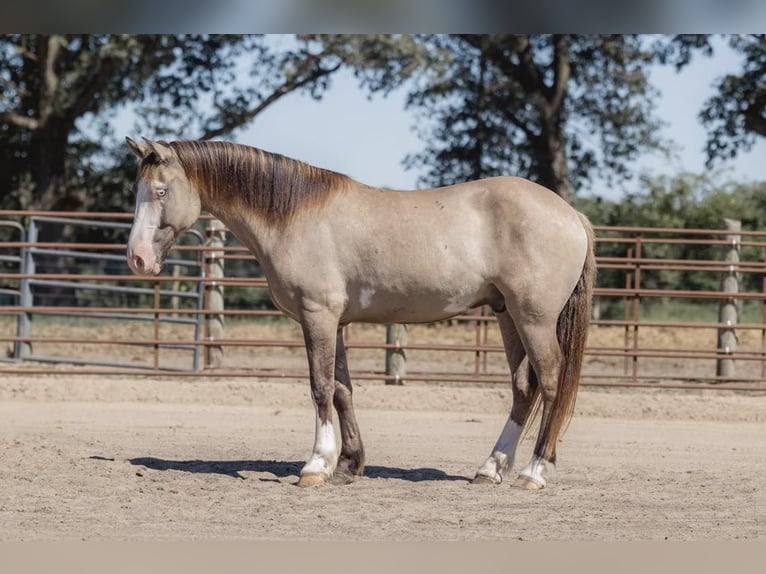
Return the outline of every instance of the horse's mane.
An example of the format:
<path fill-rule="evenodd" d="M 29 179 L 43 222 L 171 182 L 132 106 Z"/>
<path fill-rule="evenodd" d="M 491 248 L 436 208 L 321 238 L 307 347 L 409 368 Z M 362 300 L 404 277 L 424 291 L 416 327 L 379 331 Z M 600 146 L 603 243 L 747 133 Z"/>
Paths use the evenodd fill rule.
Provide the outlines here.
<path fill-rule="evenodd" d="M 346 176 L 329 170 L 321 169 L 288 157 L 245 145 L 218 141 L 175 141 L 168 144 L 175 152 L 190 181 L 205 195 L 206 201 L 210 204 L 214 203 L 224 209 L 251 209 L 271 222 L 285 221 L 308 208 L 322 205 L 328 198 L 352 181 Z"/>

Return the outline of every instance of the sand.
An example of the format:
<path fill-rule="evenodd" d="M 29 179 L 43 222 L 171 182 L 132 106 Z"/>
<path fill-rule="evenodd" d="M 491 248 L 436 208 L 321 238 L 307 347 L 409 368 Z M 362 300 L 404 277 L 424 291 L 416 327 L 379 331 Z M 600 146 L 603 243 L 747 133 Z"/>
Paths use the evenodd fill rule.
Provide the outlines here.
<path fill-rule="evenodd" d="M 313 444 L 314 417 L 307 383 L 284 381 L 58 376 L 24 376 L 4 374 L 0 384 L 0 540 L 396 540 L 725 540 L 766 538 L 766 394 L 723 391 L 682 391 L 651 389 L 582 389 L 573 421 L 560 445 L 557 473 L 540 493 L 517 490 L 507 483 L 491 487 L 468 484 L 501 430 L 510 402 L 509 386 L 414 384 L 396 387 L 369 381 L 356 384 L 357 413 L 367 452 L 367 474 L 348 486 L 323 485 L 305 490 L 294 485 Z M 524 466 L 531 450 L 531 440 L 524 442 L 514 468 Z"/>

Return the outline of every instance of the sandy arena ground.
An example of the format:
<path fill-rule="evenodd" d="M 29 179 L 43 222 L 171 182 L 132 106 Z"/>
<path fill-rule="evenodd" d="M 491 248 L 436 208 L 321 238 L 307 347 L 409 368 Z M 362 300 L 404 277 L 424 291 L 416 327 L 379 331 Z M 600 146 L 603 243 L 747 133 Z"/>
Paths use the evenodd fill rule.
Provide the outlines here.
<path fill-rule="evenodd" d="M 167 540 L 171 539 L 260 540 L 726 540 L 766 538 L 766 393 L 740 394 L 728 391 L 582 389 L 575 416 L 559 448 L 558 474 L 541 493 L 516 490 L 507 483 L 494 487 L 477 487 L 467 483 L 494 443 L 510 403 L 510 388 L 410 384 L 400 388 L 367 381 L 356 385 L 357 412 L 367 450 L 367 475 L 349 486 L 294 487 L 313 440 L 314 422 L 307 383 L 239 380 L 185 380 L 138 378 L 0 376 L 0 540 Z M 515 468 L 525 463 L 532 447 L 530 439 L 524 443 Z"/>

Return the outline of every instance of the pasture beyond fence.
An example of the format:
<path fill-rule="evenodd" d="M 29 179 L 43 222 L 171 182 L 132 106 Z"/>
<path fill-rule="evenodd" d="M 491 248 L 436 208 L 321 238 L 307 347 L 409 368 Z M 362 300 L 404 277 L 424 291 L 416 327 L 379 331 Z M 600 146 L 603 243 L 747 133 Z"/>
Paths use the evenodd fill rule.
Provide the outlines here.
<path fill-rule="evenodd" d="M 270 305 L 267 284 L 255 259 L 217 221 L 206 217 L 180 240 L 160 277 L 148 279 L 131 275 L 125 262 L 125 247 L 132 214 L 0 211 L 0 343 L 6 350 L 0 361 L 0 372 L 38 374 L 71 372 L 86 375 L 132 375 L 205 377 L 306 378 L 308 373 L 300 328 Z M 766 232 L 744 231 L 733 221 L 716 230 L 596 227 L 599 276 L 583 376 L 584 385 L 640 385 L 763 390 L 766 373 Z M 500 383 L 509 381 L 502 343 L 490 310 L 483 308 L 435 325 L 383 326 L 351 325 L 345 335 L 353 378 L 391 382 Z"/>

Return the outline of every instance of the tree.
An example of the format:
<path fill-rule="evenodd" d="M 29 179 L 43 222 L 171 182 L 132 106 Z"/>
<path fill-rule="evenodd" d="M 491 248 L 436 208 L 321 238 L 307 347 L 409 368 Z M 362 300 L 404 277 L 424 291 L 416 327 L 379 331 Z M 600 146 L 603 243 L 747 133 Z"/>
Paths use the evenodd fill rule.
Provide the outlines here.
<path fill-rule="evenodd" d="M 586 36 L 582 35 L 431 35 L 415 37 L 421 51 L 428 53 L 422 73 L 414 77 L 407 105 L 419 111 L 419 131 L 426 144 L 425 150 L 406 159 L 407 166 L 427 168 L 422 184 L 441 185 L 474 178 L 511 173 L 529 177 L 568 199 L 573 190 L 585 185 L 594 174 L 623 178 L 631 175 L 630 164 L 641 151 L 662 147 L 657 135 L 659 124 L 653 114 L 653 92 L 645 72 L 656 55 L 636 36 Z M 400 85 L 409 77 L 399 77 L 390 74 L 383 86 Z"/>
<path fill-rule="evenodd" d="M 703 122 L 708 128 L 707 152 L 710 164 L 717 158 L 724 159 L 734 157 L 741 149 L 746 151 L 751 148 L 758 136 L 766 138 L 766 34 L 756 35 L 735 35 L 730 38 L 730 45 L 744 56 L 743 68 L 739 74 L 728 74 L 717 83 L 717 94 L 708 99 L 700 115 Z"/>
<path fill-rule="evenodd" d="M 766 183 L 739 184 L 733 182 L 719 184 L 708 174 L 683 174 L 646 178 L 643 183 L 644 192 L 626 195 L 616 202 L 592 197 L 575 198 L 575 206 L 586 214 L 594 225 L 684 229 L 720 229 L 723 217 L 742 220 L 743 230 L 760 230 L 766 218 Z M 641 283 L 643 287 L 657 289 L 698 290 L 718 290 L 720 279 L 716 273 L 697 271 L 672 271 L 654 268 L 641 270 Z M 642 244 L 642 256 L 649 258 L 687 260 L 717 260 L 720 256 L 720 246 L 691 243 L 647 243 Z M 625 285 L 625 270 L 605 268 L 599 271 L 599 284 L 604 287 L 621 287 Z M 607 240 L 598 244 L 597 255 L 608 257 L 625 257 L 629 246 L 624 243 L 612 243 Z M 762 261 L 763 247 L 751 245 L 742 247 L 741 256 L 743 261 Z M 744 274 L 742 281 L 746 290 L 762 290 L 762 276 L 755 274 Z M 603 316 L 617 316 L 622 313 L 622 303 L 615 299 L 602 308 Z M 653 237 L 664 237 L 656 232 Z M 601 239 L 606 239 L 609 234 L 603 234 Z"/>
<path fill-rule="evenodd" d="M 759 137 L 766 137 L 766 34 L 721 35 L 733 50 L 739 53 L 744 60 L 740 72 L 727 74 L 718 80 L 714 86 L 715 92 L 705 103 L 699 115 L 708 132 L 706 147 L 708 166 L 719 160 L 734 158 L 740 151 L 748 151 Z M 715 49 L 712 35 L 680 35 L 658 42 L 662 61 L 674 64 L 679 71 L 689 64 L 696 54 L 711 56 Z"/>
<path fill-rule="evenodd" d="M 137 117 L 135 131 L 161 137 L 190 139 L 226 136 L 246 124 L 283 96 L 304 89 L 319 98 L 340 62 L 335 55 L 295 39 L 234 35 L 0 35 L 0 208 L 76 211 L 81 210 L 124 211 L 133 200 L 126 191 L 136 164 L 124 148 L 123 132 L 116 138 L 114 116 L 129 110 Z M 84 241 L 109 241 L 102 230 L 48 224 L 40 229 L 39 239 L 45 242 L 69 239 L 75 234 Z M 54 287 L 38 288 L 39 304 L 52 305 L 71 302 L 72 290 Z M 38 271 L 68 272 L 74 264 L 69 258 L 53 257 L 38 263 Z"/>
<path fill-rule="evenodd" d="M 286 49 L 274 48 L 274 42 L 261 36 L 226 35 L 0 35 L 0 142 L 2 169 L 0 180 L 3 192 L 1 206 L 68 210 L 89 209 L 105 183 L 99 179 L 114 165 L 122 163 L 115 153 L 109 158 L 109 148 L 119 146 L 119 156 L 125 156 L 121 137 L 115 141 L 113 116 L 127 109 L 135 111 L 141 126 L 153 135 L 208 138 L 229 135 L 286 94 L 304 88 L 317 97 L 327 85 L 327 79 L 341 64 L 332 54 L 311 51 L 305 43 L 293 42 Z M 124 187 L 124 177 L 112 178 L 111 184 Z"/>

